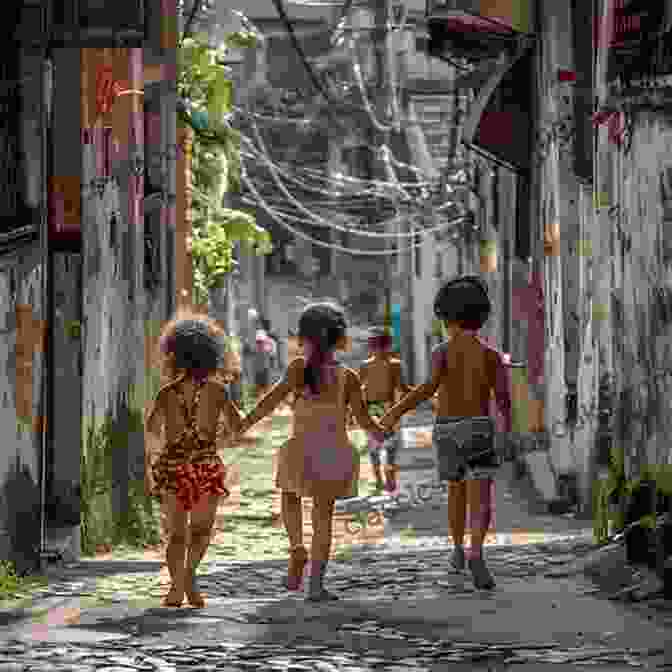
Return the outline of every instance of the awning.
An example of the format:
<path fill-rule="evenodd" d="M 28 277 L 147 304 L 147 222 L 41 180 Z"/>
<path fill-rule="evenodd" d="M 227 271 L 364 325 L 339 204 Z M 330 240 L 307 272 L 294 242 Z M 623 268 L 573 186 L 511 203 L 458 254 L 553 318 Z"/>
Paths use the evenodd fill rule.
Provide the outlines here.
<path fill-rule="evenodd" d="M 464 145 L 485 151 L 496 160 L 510 166 L 517 172 L 528 173 L 531 151 L 530 142 L 532 81 L 530 70 L 530 49 L 523 43 L 513 56 L 503 55 L 495 62 L 486 64 L 457 80 L 456 86 L 477 90 L 476 99 L 471 103 L 463 122 L 462 141 Z M 502 95 L 495 97 L 495 92 L 503 86 Z"/>

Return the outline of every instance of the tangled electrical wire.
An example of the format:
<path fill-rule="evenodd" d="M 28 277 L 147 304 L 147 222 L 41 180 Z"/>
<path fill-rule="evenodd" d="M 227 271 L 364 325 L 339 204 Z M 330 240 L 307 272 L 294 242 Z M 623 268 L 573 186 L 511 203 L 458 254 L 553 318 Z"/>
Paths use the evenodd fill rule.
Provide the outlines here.
<path fill-rule="evenodd" d="M 467 220 L 457 203 L 445 198 L 436 208 L 435 199 L 439 186 L 436 177 L 428 175 L 418 167 L 399 161 L 387 144 L 366 147 L 377 154 L 384 168 L 384 179 L 364 179 L 273 161 L 259 130 L 258 122 L 297 124 L 304 128 L 312 123 L 304 118 L 272 117 L 236 107 L 227 120 L 228 125 L 236 117 L 252 129 L 253 140 L 238 129 L 240 140 L 241 181 L 247 193 L 242 194 L 243 202 L 259 207 L 284 229 L 317 245 L 356 255 L 377 256 L 395 255 L 422 246 L 425 237 L 437 233 L 443 233 L 449 244 L 455 244 L 462 236 L 463 225 Z M 292 226 L 289 221 L 332 229 L 348 234 L 396 241 L 396 248 L 378 251 L 339 246 L 319 240 Z M 354 41 L 351 37 L 349 42 L 353 73 L 363 104 L 355 107 L 366 112 L 373 129 L 399 132 L 403 123 L 417 125 L 416 120 L 402 119 L 396 94 L 396 82 L 391 82 L 393 120 L 391 125 L 380 121 L 374 113 L 354 50 Z M 281 0 L 273 0 L 280 18 L 315 87 L 331 109 L 333 101 L 319 81 L 305 55 Z M 341 6 L 340 18 L 330 36 L 330 42 L 341 31 L 353 1 L 347 0 Z M 201 8 L 209 7 L 208 0 L 194 0 L 187 23 L 189 29 Z M 263 36 L 253 23 L 239 11 L 233 10 L 247 30 L 259 35 L 263 44 Z M 402 181 L 396 173 L 399 169 L 414 177 L 414 181 Z M 317 213 L 315 208 L 324 213 L 335 211 L 339 216 L 326 218 Z M 404 250 L 400 249 L 399 240 L 414 240 Z M 459 216 L 448 219 L 444 213 L 450 208 Z M 404 11 L 398 29 L 403 31 L 407 18 Z M 400 229 L 403 222 L 410 224 L 408 233 Z M 201 128 L 203 139 L 208 141 L 207 131 Z M 434 220 L 428 227 L 428 217 Z M 388 20 L 387 30 L 392 29 Z"/>
<path fill-rule="evenodd" d="M 298 183 L 301 187 L 327 197 L 320 205 L 324 207 L 338 207 L 341 211 L 345 204 L 342 191 L 340 200 L 334 200 L 334 189 L 326 189 L 299 179 L 289 173 L 289 165 L 281 166 L 272 161 L 255 119 L 250 119 L 250 124 L 257 143 L 241 132 L 241 178 L 254 198 L 253 203 L 263 209 L 272 219 L 291 232 L 316 244 L 355 254 L 377 255 L 397 254 L 395 250 L 375 251 L 341 247 L 315 239 L 283 222 L 283 218 L 303 222 L 307 221 L 314 225 L 372 238 L 403 239 L 443 232 L 454 224 L 463 222 L 465 217 L 461 216 L 452 221 L 443 222 L 431 227 L 422 226 L 419 222 L 427 213 L 426 201 L 430 195 L 426 182 L 422 183 L 385 182 L 380 180 L 365 180 L 341 177 L 337 179 L 327 177 L 317 171 L 303 169 L 307 178 L 318 177 L 324 182 L 330 181 L 341 187 L 347 182 L 370 185 L 368 190 L 360 190 L 354 204 L 360 207 L 362 196 L 368 195 L 383 200 L 387 199 L 397 210 L 404 205 L 406 211 L 379 224 L 385 232 L 363 231 L 357 218 L 352 218 L 347 226 L 342 226 L 333 220 L 329 221 L 309 209 L 290 192 L 281 178 Z M 283 206 L 290 203 L 302 216 L 292 215 L 269 203 L 261 189 L 254 185 L 245 162 L 254 158 L 265 167 L 281 196 Z M 411 198 L 398 199 L 396 203 L 388 194 L 400 189 L 418 187 L 420 205 L 414 208 Z M 418 227 L 412 226 L 412 232 L 390 232 L 391 227 L 410 219 Z M 383 146 L 382 151 L 389 165 L 389 173 L 395 173 L 391 164 L 407 165 L 395 160 L 388 148 Z M 454 231 L 449 241 L 454 243 L 461 235 L 459 231 Z M 423 244 L 422 240 L 409 248 L 412 249 Z M 382 191 L 375 191 L 382 185 L 386 188 Z M 447 202 L 442 204 L 443 208 L 453 203 Z M 435 210 L 433 214 L 439 214 L 439 210 Z"/>

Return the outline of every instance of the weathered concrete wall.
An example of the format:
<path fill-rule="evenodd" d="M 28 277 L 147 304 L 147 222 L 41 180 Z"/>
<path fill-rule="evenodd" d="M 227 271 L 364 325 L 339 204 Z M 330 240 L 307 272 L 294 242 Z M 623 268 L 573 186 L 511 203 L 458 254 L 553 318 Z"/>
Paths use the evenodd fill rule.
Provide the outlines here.
<path fill-rule="evenodd" d="M 43 384 L 45 372 L 44 337 L 47 321 L 42 285 L 45 273 L 38 234 L 38 239 L 3 248 L 0 254 L 0 560 L 12 560 L 20 573 L 37 568 L 40 539 L 41 467 L 44 408 Z M 43 200 L 41 187 L 44 173 L 41 158 L 40 94 L 41 90 L 41 54 L 23 48 L 19 56 L 19 81 L 2 81 L 3 96 L 22 96 L 16 103 L 20 113 L 21 137 L 0 137 L 3 148 L 11 147 L 13 141 L 19 140 L 23 166 L 18 166 L 19 182 L 27 207 L 23 216 L 34 215 L 38 224 L 40 208 Z M 5 119 L 0 134 L 14 136 L 11 119 Z M 11 171 L 11 157 L 7 155 L 2 157 Z M 7 61 L 11 62 L 13 55 L 7 47 Z M 14 223 L 5 211 L 5 222 Z M 3 183 L 3 189 L 11 189 L 11 185 Z"/>
<path fill-rule="evenodd" d="M 133 175 L 133 164 L 144 159 L 145 132 L 141 105 L 130 96 L 115 103 L 113 133 L 118 139 L 107 148 L 102 147 L 105 138 L 99 133 L 90 133 L 91 142 L 83 147 L 83 178 L 86 185 L 94 178 L 100 178 L 101 192 L 92 191 L 83 203 L 82 224 L 84 230 L 83 285 L 84 338 L 83 347 L 83 410 L 85 422 L 100 422 L 107 416 L 111 417 L 117 431 L 128 436 L 128 443 L 117 448 L 113 456 L 112 478 L 117 484 L 113 491 L 114 512 L 122 513 L 128 504 L 128 470 L 141 475 L 143 455 L 143 432 L 129 430 L 130 413 L 144 410 L 143 391 L 147 383 L 145 358 L 148 348 L 146 336 L 156 333 L 167 313 L 166 269 L 161 270 L 150 290 L 145 287 L 144 225 L 140 203 L 143 192 L 143 182 Z M 142 83 L 142 52 L 139 50 L 120 56 L 114 66 L 132 82 Z M 100 155 L 111 149 L 109 176 L 101 175 Z M 166 214 L 158 213 L 154 226 L 160 226 Z M 166 136 L 162 132 L 163 152 L 167 151 Z"/>
<path fill-rule="evenodd" d="M 40 539 L 40 482 L 42 423 L 41 419 L 44 414 L 42 387 L 45 363 L 40 334 L 46 323 L 41 287 L 43 269 L 39 245 L 29 245 L 5 254 L 0 260 L 0 425 L 2 432 L 0 443 L 0 560 L 10 559 L 21 572 L 37 568 Z"/>
<path fill-rule="evenodd" d="M 614 296 L 612 302 L 614 334 L 614 369 L 616 376 L 616 417 L 623 421 L 616 424 L 616 443 L 625 447 L 626 467 L 634 475 L 645 465 L 669 463 L 672 453 L 672 418 L 670 401 L 672 389 L 672 244 L 671 228 L 663 199 L 669 199 L 669 157 L 672 150 L 672 121 L 662 114 L 643 111 L 636 117 L 631 149 L 627 155 L 614 153 L 614 183 L 612 206 L 617 209 L 613 219 L 612 240 L 615 270 Z"/>

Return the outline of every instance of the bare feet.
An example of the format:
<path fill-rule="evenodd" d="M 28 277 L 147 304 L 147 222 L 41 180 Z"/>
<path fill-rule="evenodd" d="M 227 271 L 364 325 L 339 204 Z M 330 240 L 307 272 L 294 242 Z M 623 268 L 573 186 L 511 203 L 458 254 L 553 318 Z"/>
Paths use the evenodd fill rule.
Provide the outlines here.
<path fill-rule="evenodd" d="M 173 585 L 168 593 L 165 597 L 163 601 L 163 606 L 168 607 L 180 607 L 184 600 L 184 591 L 177 588 Z"/>
<path fill-rule="evenodd" d="M 196 576 L 192 575 L 187 578 L 186 598 L 191 606 L 201 608 L 205 607 L 205 600 L 202 594 L 198 590 Z"/>

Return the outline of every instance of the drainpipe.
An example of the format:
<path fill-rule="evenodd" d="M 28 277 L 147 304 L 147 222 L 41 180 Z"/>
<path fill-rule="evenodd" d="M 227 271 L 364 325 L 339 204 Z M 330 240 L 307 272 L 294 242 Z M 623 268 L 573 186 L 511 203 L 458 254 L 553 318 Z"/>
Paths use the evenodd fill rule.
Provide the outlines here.
<path fill-rule="evenodd" d="M 51 313 L 53 304 L 51 279 L 53 270 L 49 250 L 49 225 L 48 212 L 49 184 L 51 176 L 51 164 L 49 158 L 48 132 L 51 127 L 53 103 L 53 83 L 54 71 L 51 50 L 47 49 L 43 61 L 40 109 L 42 200 L 40 220 L 40 240 L 42 267 L 41 288 L 42 314 L 45 319 L 42 333 L 43 353 L 43 371 L 41 381 L 42 408 L 41 429 L 40 500 L 40 542 L 39 557 L 40 571 L 44 571 L 49 561 L 61 560 L 62 556 L 58 551 L 47 549 L 46 532 L 46 509 L 48 464 L 53 458 L 49 449 L 51 405 L 51 384 L 53 373 L 50 336 L 52 327 Z"/>
<path fill-rule="evenodd" d="M 495 182 L 496 198 L 501 198 L 502 193 L 507 194 L 506 201 L 507 206 L 500 219 L 503 260 L 502 295 L 503 339 L 502 344 L 505 353 L 512 353 L 512 287 L 513 283 L 512 274 L 512 239 L 513 233 L 512 226 L 513 216 L 516 211 L 515 187 L 516 177 L 507 171 L 501 177 L 499 171 L 495 171 Z M 503 191 L 499 192 L 502 185 L 504 187 Z"/>

